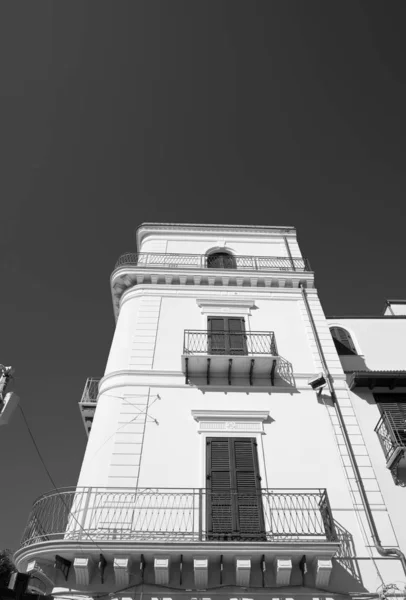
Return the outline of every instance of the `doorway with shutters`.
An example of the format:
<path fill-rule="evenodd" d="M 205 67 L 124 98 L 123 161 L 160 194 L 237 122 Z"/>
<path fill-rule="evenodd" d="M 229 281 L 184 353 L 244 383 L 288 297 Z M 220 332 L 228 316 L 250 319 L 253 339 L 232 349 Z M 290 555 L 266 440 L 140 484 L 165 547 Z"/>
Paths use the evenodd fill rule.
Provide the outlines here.
<path fill-rule="evenodd" d="M 256 541 L 265 541 L 266 539 L 260 477 L 258 463 L 257 443 L 255 438 L 237 437 L 214 437 L 206 439 L 206 517 L 207 539 L 217 541 L 249 540 Z"/>
<path fill-rule="evenodd" d="M 209 354 L 222 355 L 248 355 L 247 342 L 247 337 L 245 331 L 245 323 L 244 318 L 236 317 L 210 316 L 208 319 L 208 350 Z"/>

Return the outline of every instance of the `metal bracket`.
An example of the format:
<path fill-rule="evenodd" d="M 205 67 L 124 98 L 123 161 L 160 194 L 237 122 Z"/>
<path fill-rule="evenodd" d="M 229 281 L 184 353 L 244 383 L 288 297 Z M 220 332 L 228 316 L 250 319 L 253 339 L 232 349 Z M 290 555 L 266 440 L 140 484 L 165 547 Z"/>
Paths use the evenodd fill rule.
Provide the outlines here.
<path fill-rule="evenodd" d="M 107 565 L 107 562 L 103 554 L 100 554 L 100 556 L 98 564 L 98 569 L 100 573 L 100 575 L 101 583 L 104 584 L 104 572 Z"/>
<path fill-rule="evenodd" d="M 228 384 L 231 385 L 231 377 L 232 365 L 233 359 L 230 358 L 229 360 L 228 373 Z"/>
<path fill-rule="evenodd" d="M 251 359 L 250 369 L 249 376 L 249 380 L 251 387 L 253 384 L 253 375 L 255 359 Z"/>
<path fill-rule="evenodd" d="M 276 360 L 274 360 L 272 365 L 270 377 L 271 379 L 271 385 L 274 386 L 274 377 L 276 364 Z"/>
<path fill-rule="evenodd" d="M 207 358 L 207 385 L 210 385 L 210 363 L 211 359 L 209 358 Z"/>

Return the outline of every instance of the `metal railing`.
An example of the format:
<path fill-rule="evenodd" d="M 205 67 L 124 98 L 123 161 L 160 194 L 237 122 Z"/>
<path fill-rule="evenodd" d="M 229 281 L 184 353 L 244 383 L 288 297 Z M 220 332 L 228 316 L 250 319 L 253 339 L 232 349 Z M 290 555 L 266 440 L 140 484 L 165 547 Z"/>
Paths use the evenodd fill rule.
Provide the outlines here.
<path fill-rule="evenodd" d="M 232 256 L 227 267 L 222 266 L 221 264 L 210 260 L 210 255 L 157 253 L 126 253 L 120 256 L 115 266 L 115 269 L 125 266 L 131 266 L 145 268 L 195 269 L 211 269 L 226 268 L 226 270 L 269 271 L 311 271 L 310 265 L 307 258 L 274 257 L 254 256 Z"/>
<path fill-rule="evenodd" d="M 390 461 L 395 451 L 399 448 L 406 450 L 406 419 L 399 414 L 399 416 L 394 415 L 390 412 L 384 411 L 375 429 L 385 456 L 386 462 Z"/>
<path fill-rule="evenodd" d="M 206 330 L 184 330 L 184 354 L 193 355 L 197 354 L 208 355 L 268 355 L 277 356 L 277 350 L 274 332 L 241 332 L 219 331 L 213 332 Z"/>
<path fill-rule="evenodd" d="M 98 378 L 89 377 L 86 381 L 85 385 L 80 402 L 81 404 L 86 403 L 96 403 L 97 401 L 99 387 L 99 383 L 101 379 L 100 377 Z"/>
<path fill-rule="evenodd" d="M 243 493 L 232 490 L 217 492 L 201 489 L 124 489 L 70 488 L 51 492 L 39 498 L 34 504 L 21 543 L 22 547 L 54 540 L 86 542 L 122 540 L 138 542 L 189 542 L 218 540 L 249 541 L 288 541 L 292 540 L 313 541 L 336 541 L 337 537 L 326 489 L 293 490 L 263 490 Z M 232 507 L 236 506 L 236 525 L 231 532 L 225 517 Z M 258 531 L 259 521 L 262 527 Z"/>

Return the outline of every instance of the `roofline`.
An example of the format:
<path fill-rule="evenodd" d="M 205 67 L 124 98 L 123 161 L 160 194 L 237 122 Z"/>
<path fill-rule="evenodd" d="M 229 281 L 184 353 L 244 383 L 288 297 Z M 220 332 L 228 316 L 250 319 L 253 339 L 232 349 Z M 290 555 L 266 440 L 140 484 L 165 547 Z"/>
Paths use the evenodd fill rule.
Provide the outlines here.
<path fill-rule="evenodd" d="M 406 299 L 387 299 L 386 302 L 388 304 L 406 304 Z"/>
<path fill-rule="evenodd" d="M 296 232 L 296 228 L 292 226 L 275 226 L 253 225 L 214 224 L 194 223 L 170 223 L 164 222 L 160 223 L 154 222 L 144 222 L 137 227 L 135 231 L 137 249 L 139 249 L 143 237 L 141 233 L 143 229 L 154 231 L 165 230 L 169 232 L 178 232 L 182 230 L 187 230 L 191 231 L 196 230 L 207 231 L 219 231 L 232 230 L 236 233 L 243 232 L 254 232 L 267 235 L 272 233 L 295 234 Z"/>
<path fill-rule="evenodd" d="M 373 315 L 350 315 L 338 316 L 334 315 L 332 316 L 326 316 L 326 319 L 381 319 L 385 320 L 392 319 L 406 319 L 406 315 L 377 315 L 379 316 Z"/>

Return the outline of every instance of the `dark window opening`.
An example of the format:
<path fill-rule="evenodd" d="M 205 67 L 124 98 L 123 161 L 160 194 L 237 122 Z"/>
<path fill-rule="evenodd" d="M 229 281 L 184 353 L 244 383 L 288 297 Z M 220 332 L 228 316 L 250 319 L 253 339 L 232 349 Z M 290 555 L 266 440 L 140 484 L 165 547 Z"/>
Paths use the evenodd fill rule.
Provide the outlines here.
<path fill-rule="evenodd" d="M 356 349 L 352 339 L 349 333 L 345 329 L 338 327 L 332 327 L 330 330 L 332 335 L 335 346 L 339 355 L 357 355 Z"/>
<path fill-rule="evenodd" d="M 207 258 L 207 268 L 228 269 L 236 269 L 236 263 L 234 257 L 230 254 L 226 252 L 218 252 L 210 254 Z"/>
<path fill-rule="evenodd" d="M 235 317 L 208 317 L 208 340 L 209 354 L 226 355 L 247 355 L 248 353 L 244 319 Z"/>
<path fill-rule="evenodd" d="M 206 473 L 207 477 L 206 500 L 207 524 L 207 535 L 209 540 L 266 540 L 259 471 L 256 440 L 252 438 L 217 438 L 207 438 Z"/>

